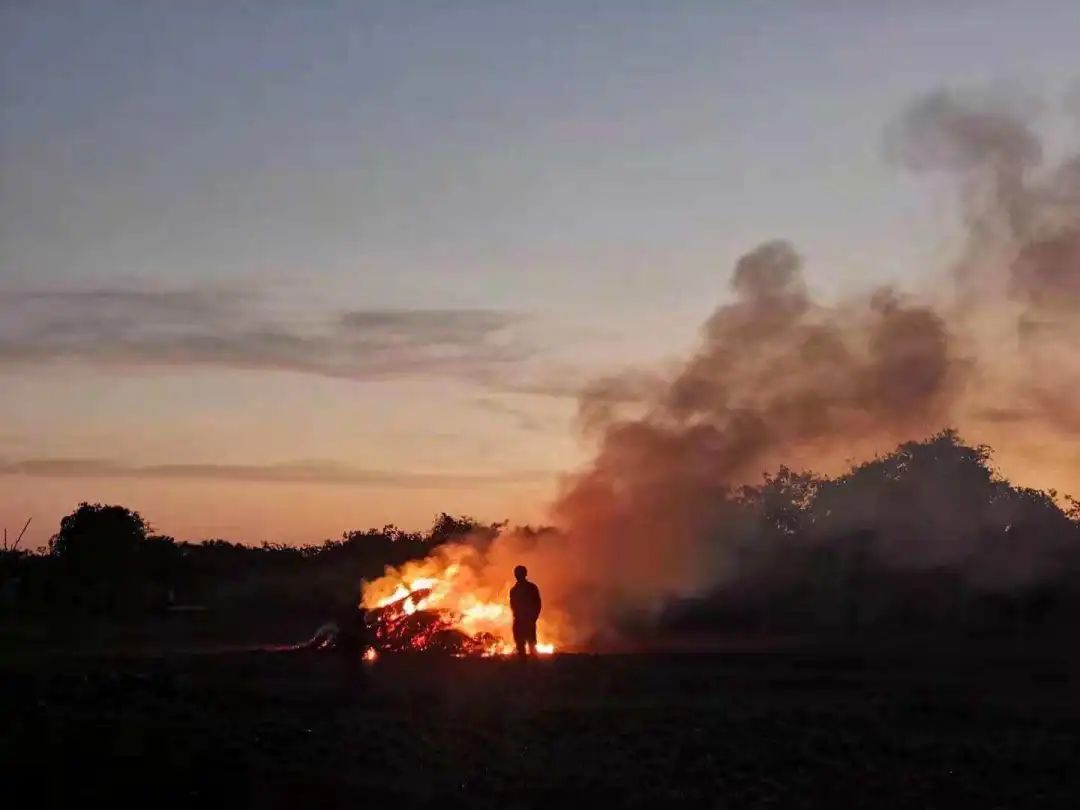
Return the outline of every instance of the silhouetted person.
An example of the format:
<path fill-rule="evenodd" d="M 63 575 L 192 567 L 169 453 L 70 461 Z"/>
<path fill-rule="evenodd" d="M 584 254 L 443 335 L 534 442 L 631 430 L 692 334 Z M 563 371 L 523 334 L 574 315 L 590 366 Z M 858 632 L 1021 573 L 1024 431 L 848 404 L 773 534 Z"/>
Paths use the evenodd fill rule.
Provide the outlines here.
<path fill-rule="evenodd" d="M 513 616 L 513 634 L 519 657 L 523 658 L 528 654 L 535 654 L 537 640 L 536 623 L 541 611 L 541 597 L 538 587 L 527 579 L 527 569 L 520 565 L 514 568 L 516 583 L 510 590 L 510 603 Z"/>
<path fill-rule="evenodd" d="M 366 610 L 354 602 L 343 607 L 337 618 L 338 631 L 334 639 L 333 648 L 338 665 L 339 688 L 346 694 L 354 692 L 365 685 L 366 675 L 363 659 L 367 650 L 373 646 L 373 640 L 366 621 Z"/>
<path fill-rule="evenodd" d="M 338 631 L 335 641 L 335 649 L 342 655 L 350 659 L 361 660 L 365 652 L 372 645 L 366 621 L 366 610 L 362 607 L 352 604 L 340 612 L 338 623 Z"/>

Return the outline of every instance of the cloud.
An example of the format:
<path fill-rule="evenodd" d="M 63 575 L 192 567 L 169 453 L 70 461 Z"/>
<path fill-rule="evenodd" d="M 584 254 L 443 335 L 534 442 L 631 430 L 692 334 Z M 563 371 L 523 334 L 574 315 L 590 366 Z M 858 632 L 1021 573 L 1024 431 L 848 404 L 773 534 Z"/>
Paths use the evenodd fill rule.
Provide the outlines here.
<path fill-rule="evenodd" d="M 525 408 L 519 407 L 513 405 L 492 397 L 479 397 L 474 400 L 475 406 L 491 414 L 510 419 L 520 430 L 528 432 L 544 432 L 552 427 L 551 422 Z"/>
<path fill-rule="evenodd" d="M 519 316 L 502 311 L 475 309 L 390 310 L 368 310 L 346 311 L 341 317 L 341 323 L 345 328 L 359 332 L 375 331 L 390 339 L 411 342 L 420 341 L 431 342 L 456 343 L 509 328 L 519 320 Z"/>
<path fill-rule="evenodd" d="M 66 360 L 115 365 L 183 365 L 290 371 L 346 379 L 383 379 L 415 375 L 463 377 L 481 382 L 498 379 L 535 352 L 514 328 L 527 319 L 520 313 L 478 309 L 347 309 L 311 314 L 284 307 L 249 290 L 137 290 L 105 288 L 82 290 L 0 292 L 0 363 L 37 363 Z"/>
<path fill-rule="evenodd" d="M 0 463 L 0 475 L 16 475 L 50 478 L 121 478 L 158 479 L 196 479 L 283 483 L 306 483 L 433 488 L 461 486 L 510 484 L 547 481 L 553 476 L 551 472 L 532 470 L 477 474 L 463 473 L 417 473 L 402 471 L 364 469 L 329 461 L 296 461 L 277 464 L 254 464 L 250 465 L 201 463 L 137 465 L 99 458 L 48 458 Z"/>

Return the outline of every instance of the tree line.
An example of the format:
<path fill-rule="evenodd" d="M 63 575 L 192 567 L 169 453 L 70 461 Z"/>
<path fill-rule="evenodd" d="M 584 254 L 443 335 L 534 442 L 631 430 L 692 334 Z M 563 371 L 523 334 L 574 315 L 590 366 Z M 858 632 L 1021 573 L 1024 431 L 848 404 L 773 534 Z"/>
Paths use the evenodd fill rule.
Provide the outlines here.
<path fill-rule="evenodd" d="M 718 506 L 728 516 L 717 536 L 702 538 L 703 556 L 722 560 L 713 586 L 689 598 L 672 598 L 656 610 L 626 616 L 624 632 L 762 630 L 956 629 L 973 631 L 1046 627 L 1072 628 L 1080 619 L 1080 505 L 1059 493 L 1016 486 L 994 471 L 990 447 L 966 445 L 954 431 L 945 431 L 924 441 L 909 443 L 833 478 L 782 468 L 756 484 L 729 490 Z M 408 531 L 392 526 L 344 533 L 340 539 L 300 547 L 266 543 L 250 546 L 218 539 L 192 543 L 157 534 L 139 513 L 122 506 L 83 503 L 63 520 L 45 551 L 0 551 L 0 610 L 22 614 L 79 612 L 90 615 L 136 614 L 194 606 L 273 613 L 277 611 L 312 614 L 357 598 L 360 582 L 380 576 L 386 568 L 427 556 L 440 545 L 467 537 L 488 543 L 508 528 L 505 523 L 483 524 L 471 518 L 440 514 L 427 532 Z M 532 530 L 543 543 L 546 530 Z"/>
<path fill-rule="evenodd" d="M 991 447 L 966 445 L 954 430 L 946 430 L 924 441 L 910 442 L 834 478 L 782 468 L 758 484 L 734 491 L 726 505 L 730 516 L 722 540 L 726 572 L 713 588 L 693 598 L 673 600 L 666 606 L 661 622 L 671 628 L 857 631 L 892 630 L 986 632 L 1054 627 L 1069 631 L 1080 619 L 1080 505 L 1067 495 L 1013 485 L 993 468 Z"/>
<path fill-rule="evenodd" d="M 26 613 L 78 612 L 99 615 L 141 614 L 148 611 L 202 607 L 252 609 L 261 611 L 323 609 L 357 597 L 360 582 L 382 575 L 385 568 L 426 556 L 439 545 L 469 536 L 493 537 L 500 525 L 483 525 L 471 518 L 439 514 L 429 531 L 407 531 L 394 525 L 344 533 L 340 539 L 299 546 L 270 543 L 247 545 L 220 539 L 191 542 L 156 533 L 141 513 L 120 505 L 82 503 L 64 518 L 44 551 L 0 551 L 0 579 L 4 609 Z"/>

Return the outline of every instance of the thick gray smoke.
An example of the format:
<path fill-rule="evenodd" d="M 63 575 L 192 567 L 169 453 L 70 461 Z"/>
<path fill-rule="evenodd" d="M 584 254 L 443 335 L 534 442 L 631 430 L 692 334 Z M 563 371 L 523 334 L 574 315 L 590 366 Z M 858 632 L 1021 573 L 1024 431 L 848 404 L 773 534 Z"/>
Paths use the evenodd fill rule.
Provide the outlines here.
<path fill-rule="evenodd" d="M 667 596 L 692 594 L 739 578 L 741 554 L 729 498 L 734 489 L 781 465 L 838 471 L 847 461 L 864 459 L 953 425 L 974 441 L 988 441 L 1022 425 L 1059 439 L 1078 428 L 1077 362 L 1066 348 L 1077 344 L 1080 303 L 1080 157 L 1042 170 L 1043 146 L 1022 117 L 1023 107 L 1004 100 L 937 92 L 914 103 L 888 130 L 889 150 L 911 169 L 945 171 L 956 175 L 968 236 L 956 268 L 943 270 L 938 288 L 920 296 L 888 288 L 867 291 L 839 304 L 825 305 L 810 298 L 797 248 L 782 240 L 767 241 L 738 260 L 729 279 L 734 301 L 718 308 L 702 327 L 699 348 L 671 378 L 655 381 L 641 397 L 645 377 L 606 380 L 583 395 L 581 414 L 598 450 L 587 468 L 569 479 L 554 511 L 568 538 L 562 564 L 572 572 L 564 586 L 566 600 L 579 599 L 578 612 L 608 614 L 631 605 L 654 604 Z M 887 552 L 960 564 L 968 550 L 942 551 L 950 541 L 946 531 L 923 540 L 938 547 Z M 940 525 L 957 527 L 954 517 Z"/>
<path fill-rule="evenodd" d="M 1033 308 L 1075 308 L 1080 295 L 1080 155 L 1064 160 L 1060 165 L 1038 174 L 1045 150 L 1034 131 L 1018 115 L 1017 103 L 1010 106 L 1000 99 L 960 97 L 940 91 L 915 103 L 890 131 L 890 143 L 896 155 L 913 170 L 948 170 L 961 180 L 969 240 L 965 270 L 974 275 L 973 282 L 987 281 L 989 267 L 996 259 L 1007 267 L 1008 294 Z"/>
<path fill-rule="evenodd" d="M 567 478 L 552 510 L 559 532 L 543 536 L 505 534 L 488 547 L 470 575 L 495 591 L 514 564 L 525 562 L 545 588 L 545 613 L 561 644 L 595 639 L 624 615 L 656 610 L 668 599 L 743 587 L 754 578 L 792 575 L 767 559 L 773 550 L 748 524 L 744 485 L 761 483 L 763 473 L 785 466 L 836 474 L 905 442 L 956 426 L 968 440 L 996 445 L 1008 474 L 1022 480 L 1048 468 L 1048 457 L 1031 448 L 1061 445 L 1080 428 L 1077 344 L 1080 309 L 1080 157 L 1043 169 L 1043 146 L 1026 122 L 1027 107 L 1009 100 L 937 92 L 912 104 L 888 129 L 889 152 L 912 170 L 945 171 L 956 177 L 967 235 L 954 268 L 944 268 L 931 290 L 866 289 L 837 304 L 814 301 L 804 280 L 804 262 L 794 246 L 783 240 L 766 241 L 740 258 L 730 274 L 730 298 L 702 326 L 697 350 L 670 376 L 644 371 L 597 380 L 581 398 L 581 424 L 597 451 L 585 468 Z M 833 538 L 866 537 L 864 526 L 875 526 L 872 541 L 860 541 L 856 553 L 870 555 L 891 570 L 950 568 L 961 582 L 1002 590 L 1044 578 L 1056 565 L 1058 546 L 997 542 L 989 555 L 984 540 L 1039 511 L 1039 497 L 997 488 L 977 451 L 958 450 L 948 435 L 924 449 L 882 461 L 887 468 L 866 474 L 903 482 L 885 502 L 855 472 L 848 488 L 827 490 L 821 515 Z M 811 498 L 809 479 L 779 477 L 768 482 L 792 503 Z M 768 516 L 771 536 L 815 537 L 785 523 L 792 515 Z M 1080 484 L 1074 462 L 1061 484 Z M 793 579 L 816 583 L 816 574 L 794 570 Z M 1034 443 L 1002 447 L 1001 440 L 1017 436 Z"/>

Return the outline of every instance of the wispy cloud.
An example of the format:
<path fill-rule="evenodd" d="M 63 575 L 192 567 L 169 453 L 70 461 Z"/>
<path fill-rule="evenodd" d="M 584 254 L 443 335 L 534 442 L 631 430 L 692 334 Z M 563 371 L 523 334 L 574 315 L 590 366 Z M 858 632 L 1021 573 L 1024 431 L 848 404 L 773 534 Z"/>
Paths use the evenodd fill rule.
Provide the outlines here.
<path fill-rule="evenodd" d="M 329 461 L 296 461 L 277 464 L 255 464 L 251 465 L 200 463 L 137 465 L 98 458 L 44 458 L 0 463 L 0 476 L 17 475 L 50 478 L 128 478 L 151 479 L 198 479 L 265 482 L 338 484 L 427 488 L 480 485 L 491 485 L 539 482 L 550 479 L 554 473 L 537 470 L 515 471 L 500 473 L 422 473 L 358 468 Z"/>
<path fill-rule="evenodd" d="M 540 432 L 550 427 L 547 423 L 536 414 L 523 408 L 512 405 L 491 397 L 479 397 L 473 401 L 477 407 L 491 414 L 510 419 L 521 431 Z"/>
<path fill-rule="evenodd" d="M 417 375 L 459 376 L 484 382 L 496 379 L 536 352 L 514 329 L 526 319 L 519 313 L 478 309 L 341 309 L 311 314 L 283 308 L 251 291 L 221 290 L 156 291 L 106 288 L 89 290 L 0 292 L 0 363 L 39 363 L 62 360 L 119 365 L 194 365 L 289 371 L 350 379 L 380 379 Z"/>

